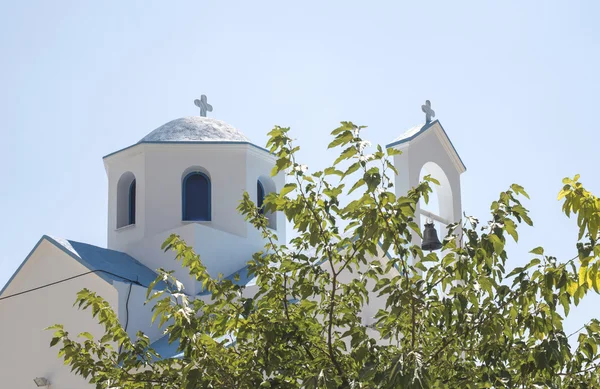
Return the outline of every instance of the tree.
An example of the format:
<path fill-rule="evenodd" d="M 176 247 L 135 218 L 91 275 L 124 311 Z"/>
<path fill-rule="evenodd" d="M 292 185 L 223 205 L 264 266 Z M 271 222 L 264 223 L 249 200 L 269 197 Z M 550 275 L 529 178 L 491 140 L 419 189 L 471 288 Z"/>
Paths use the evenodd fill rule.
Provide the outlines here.
<path fill-rule="evenodd" d="M 392 174 L 397 174 L 388 157 L 398 152 L 378 146 L 373 154 L 367 154 L 369 143 L 361 138 L 362 127 L 346 122 L 333 131 L 329 148 L 342 148 L 332 167 L 311 174 L 296 159 L 297 150 L 286 128 L 274 127 L 267 145 L 278 158 L 272 173 L 286 172 L 290 179 L 280 192 L 269 194 L 264 201 L 264 212 L 284 212 L 298 234 L 286 245 L 278 241 L 266 218 L 245 193 L 238 209 L 264 236 L 269 244 L 249 261 L 249 269 L 257 278 L 258 293 L 244 298 L 242 286 L 220 277 L 212 278 L 196 253 L 177 236 L 171 236 L 163 245 L 213 295 L 209 301 L 187 297 L 172 273 L 161 269 L 158 280 L 168 280 L 170 287 L 164 290 L 148 289 L 148 299 L 154 302 L 154 317 L 173 341 L 179 341 L 182 359 L 161 359 L 149 346 L 149 339 L 142 333 L 130 340 L 106 301 L 88 289 L 78 293 L 76 305 L 91 312 L 105 328 L 105 336 L 97 341 L 85 332 L 75 339 L 58 324 L 51 345 L 58 345 L 66 364 L 99 388 L 543 388 L 600 388 L 599 362 L 600 322 L 594 319 L 577 333 L 568 336 L 563 329 L 563 320 L 588 292 L 600 292 L 598 229 L 600 225 L 600 200 L 584 189 L 578 178 L 566 179 L 559 195 L 566 216 L 577 215 L 579 235 L 574 258 L 561 262 L 539 247 L 530 251 L 532 258 L 525 266 L 507 270 L 506 240 L 518 241 L 518 226 L 532 223 L 520 199 L 528 197 L 521 185 L 513 185 L 492 202 L 490 222 L 482 225 L 474 217 L 466 217 L 459 223 L 449 226 L 442 257 L 411 244 L 412 233 L 421 234 L 415 221 L 415 208 L 421 197 L 426 200 L 436 182 L 431 176 L 400 198 L 392 192 Z M 376 325 L 366 328 L 358 314 L 374 297 L 385 300 L 385 308 L 376 313 Z M 354 191 L 356 199 L 347 200 Z"/>

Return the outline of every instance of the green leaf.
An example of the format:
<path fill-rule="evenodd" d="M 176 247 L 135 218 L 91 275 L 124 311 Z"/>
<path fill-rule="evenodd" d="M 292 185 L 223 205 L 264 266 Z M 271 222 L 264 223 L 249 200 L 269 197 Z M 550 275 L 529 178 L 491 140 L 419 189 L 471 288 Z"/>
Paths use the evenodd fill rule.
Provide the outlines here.
<path fill-rule="evenodd" d="M 573 281 L 568 281 L 566 289 L 569 295 L 574 296 L 576 291 L 577 291 L 578 285 L 578 283 Z"/>
<path fill-rule="evenodd" d="M 364 185 L 365 185 L 365 181 L 361 179 L 359 179 L 352 187 L 349 191 L 348 194 L 350 194 L 360 187 Z"/>
<path fill-rule="evenodd" d="M 79 334 L 79 337 L 81 337 L 85 338 L 89 340 L 93 340 L 94 339 L 93 335 L 88 332 L 83 332 Z"/>
<path fill-rule="evenodd" d="M 537 247 L 530 251 L 531 254 L 542 255 L 544 254 L 544 249 L 541 247 Z"/>
<path fill-rule="evenodd" d="M 358 150 L 353 145 L 345 150 L 344 151 L 335 161 L 333 165 L 337 165 L 341 162 L 350 158 L 357 154 L 358 154 Z"/>
<path fill-rule="evenodd" d="M 494 234 L 490 234 L 488 237 L 494 247 L 494 251 L 498 254 L 500 254 L 504 249 L 504 244 L 500 238 L 496 235 Z"/>
<path fill-rule="evenodd" d="M 492 284 L 490 280 L 487 277 L 483 276 L 478 279 L 479 284 L 483 290 L 485 290 L 488 294 L 492 295 L 493 291 L 492 290 Z"/>
<path fill-rule="evenodd" d="M 342 178 L 343 178 L 353 173 L 359 169 L 361 165 L 359 164 L 361 163 L 357 162 L 353 164 L 343 173 Z"/>
<path fill-rule="evenodd" d="M 331 135 L 337 135 L 345 131 L 352 131 L 355 127 L 353 123 L 349 122 L 341 122 L 342 125 L 331 132 Z"/>
<path fill-rule="evenodd" d="M 515 242 L 518 242 L 518 234 L 516 229 L 516 225 L 513 221 L 509 219 L 505 219 L 504 223 L 505 227 L 505 229 L 509 235 L 513 238 Z"/>
<path fill-rule="evenodd" d="M 293 183 L 288 183 L 284 185 L 280 192 L 280 196 L 282 197 L 291 192 L 297 188 L 297 184 Z"/>
<path fill-rule="evenodd" d="M 516 194 L 521 194 L 527 198 L 528 199 L 530 198 L 528 194 L 526 192 L 523 187 L 517 184 L 513 184 L 512 183 L 511 188 Z"/>
<path fill-rule="evenodd" d="M 341 134 L 337 137 L 328 145 L 328 149 L 334 148 L 334 147 L 342 145 L 342 146 L 348 143 L 353 140 L 353 136 L 352 132 L 346 132 L 348 133 Z"/>
<path fill-rule="evenodd" d="M 333 167 L 329 167 L 325 169 L 324 170 L 324 174 L 327 175 L 335 175 L 342 176 L 343 174 L 344 173 L 338 170 Z"/>
<path fill-rule="evenodd" d="M 386 151 L 388 156 L 399 155 L 403 152 L 397 149 L 391 148 L 387 148 Z"/>
<path fill-rule="evenodd" d="M 197 369 L 193 369 L 191 370 L 190 370 L 186 378 L 186 384 L 185 388 L 188 389 L 197 389 L 198 387 L 198 382 L 199 382 L 202 375 L 201 371 Z"/>

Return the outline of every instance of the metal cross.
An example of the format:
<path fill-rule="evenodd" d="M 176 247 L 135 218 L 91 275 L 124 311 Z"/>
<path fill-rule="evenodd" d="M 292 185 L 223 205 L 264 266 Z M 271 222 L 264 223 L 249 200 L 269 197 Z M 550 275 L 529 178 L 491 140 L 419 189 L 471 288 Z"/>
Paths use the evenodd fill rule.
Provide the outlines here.
<path fill-rule="evenodd" d="M 426 100 L 426 103 L 421 107 L 423 112 L 426 114 L 426 123 L 430 123 L 432 117 L 435 117 L 435 110 L 434 112 L 431 108 L 431 104 L 429 100 Z"/>
<path fill-rule="evenodd" d="M 200 116 L 202 117 L 206 117 L 207 115 L 207 111 L 212 113 L 212 105 L 208 104 L 206 95 L 201 95 L 201 99 L 198 99 L 194 100 L 194 104 L 198 107 L 200 108 Z"/>

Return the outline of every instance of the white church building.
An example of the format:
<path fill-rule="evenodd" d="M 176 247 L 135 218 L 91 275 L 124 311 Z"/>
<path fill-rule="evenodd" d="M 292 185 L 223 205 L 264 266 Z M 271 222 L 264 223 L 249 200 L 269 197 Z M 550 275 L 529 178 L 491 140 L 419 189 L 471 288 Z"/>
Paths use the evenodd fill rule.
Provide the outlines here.
<path fill-rule="evenodd" d="M 141 330 L 152 340 L 152 345 L 163 358 L 177 357 L 176 345 L 169 345 L 160 328 L 151 324 L 151 310 L 144 304 L 147 287 L 156 277 L 155 269 L 159 267 L 174 271 L 176 276 L 184 285 L 186 294 L 208 299 L 200 285 L 174 260 L 171 252 L 164 253 L 159 247 L 170 234 L 178 234 L 195 249 L 212 275 L 220 273 L 232 278 L 239 273 L 239 283 L 247 285 L 245 293 L 252 294 L 253 281 L 245 269 L 253 254 L 264 249 L 265 241 L 236 209 L 245 190 L 259 205 L 266 194 L 280 190 L 285 183 L 285 175 L 269 176 L 277 159 L 265 149 L 253 143 L 239 131 L 225 122 L 204 116 L 212 109 L 203 97 L 195 102 L 201 109 L 201 115 L 176 119 L 157 128 L 135 144 L 107 155 L 103 159 L 108 181 L 107 248 L 45 235 L 38 242 L 0 292 L 0 388 L 23 389 L 48 386 L 54 389 L 73 389 L 93 387 L 70 371 L 57 356 L 58 349 L 48 347 L 53 332 L 43 329 L 59 322 L 73 335 L 85 331 L 101 337 L 102 329 L 88 311 L 81 311 L 73 306 L 77 292 L 86 287 L 104 297 L 118 314 L 121 322 L 131 336 Z M 439 232 L 445 225 L 461 218 L 460 176 L 466 169 L 440 122 L 431 118 L 434 114 L 428 101 L 422 108 L 426 114 L 426 123 L 412 128 L 387 145 L 403 151 L 393 160 L 399 174 L 396 178 L 396 191 L 399 196 L 417 184 L 426 171 L 440 181 L 433 210 L 418 209 L 422 217 L 434 220 Z M 286 238 L 286 221 L 282 212 L 268 215 L 270 225 L 284 243 Z M 365 325 L 372 325 L 374 314 L 383 303 L 374 298 L 363 317 Z"/>

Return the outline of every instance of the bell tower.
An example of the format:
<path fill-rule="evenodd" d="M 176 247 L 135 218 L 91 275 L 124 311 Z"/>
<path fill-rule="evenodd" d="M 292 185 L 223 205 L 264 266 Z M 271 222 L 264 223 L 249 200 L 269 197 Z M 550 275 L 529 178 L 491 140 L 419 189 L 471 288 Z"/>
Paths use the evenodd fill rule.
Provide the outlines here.
<path fill-rule="evenodd" d="M 422 203 L 417 205 L 416 214 L 420 216 L 415 220 L 422 230 L 424 221 L 428 219 L 432 221 L 439 232 L 440 238 L 445 235 L 446 225 L 460 220 L 462 216 L 460 175 L 467 169 L 439 120 L 432 120 L 435 114 L 428 99 L 422 108 L 426 116 L 426 122 L 410 129 L 387 145 L 403 153 L 394 156 L 394 164 L 399 174 L 395 178 L 396 196 L 404 195 L 412 188 L 417 186 L 423 176 L 428 174 L 440 182 L 440 186 L 432 185 L 434 193 L 430 198 L 430 203 L 426 206 Z M 414 233 L 413 237 L 415 243 L 420 243 L 420 237 Z"/>

